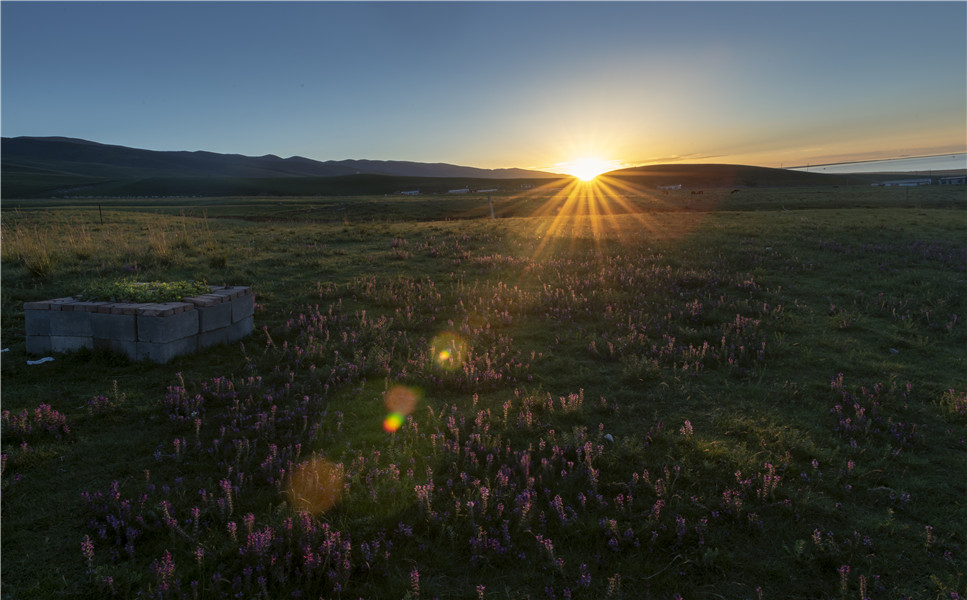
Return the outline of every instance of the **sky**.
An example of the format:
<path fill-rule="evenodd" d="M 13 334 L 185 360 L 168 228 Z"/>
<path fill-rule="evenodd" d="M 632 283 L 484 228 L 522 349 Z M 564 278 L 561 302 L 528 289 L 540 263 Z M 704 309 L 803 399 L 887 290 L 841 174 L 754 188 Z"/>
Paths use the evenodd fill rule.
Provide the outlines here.
<path fill-rule="evenodd" d="M 152 150 L 201 150 L 248 155 L 303 156 L 318 160 L 366 159 L 441 162 L 484 168 L 520 167 L 564 172 L 582 158 L 611 161 L 614 167 L 665 162 L 750 164 L 777 167 L 967 151 L 967 3 L 963 2 L 592 2 L 1 2 L 0 9 L 0 132 L 4 136 L 65 136 Z"/>

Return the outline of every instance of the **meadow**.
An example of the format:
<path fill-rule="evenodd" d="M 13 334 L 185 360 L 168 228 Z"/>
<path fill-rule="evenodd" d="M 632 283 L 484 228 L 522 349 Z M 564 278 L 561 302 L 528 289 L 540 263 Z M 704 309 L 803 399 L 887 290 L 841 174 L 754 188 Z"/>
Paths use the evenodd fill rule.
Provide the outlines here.
<path fill-rule="evenodd" d="M 612 198 L 536 192 L 517 196 L 488 196 L 5 201 L 2 222 L 2 480 L 2 591 L 4 598 L 465 598 L 469 599 L 660 598 L 967 598 L 967 188 L 934 186 L 909 190 L 856 188 L 721 190 Z M 30 366 L 24 348 L 23 302 L 72 295 L 89 283 L 126 276 L 148 280 L 190 279 L 254 287 L 257 331 L 246 340 L 160 365 L 84 350 Z"/>

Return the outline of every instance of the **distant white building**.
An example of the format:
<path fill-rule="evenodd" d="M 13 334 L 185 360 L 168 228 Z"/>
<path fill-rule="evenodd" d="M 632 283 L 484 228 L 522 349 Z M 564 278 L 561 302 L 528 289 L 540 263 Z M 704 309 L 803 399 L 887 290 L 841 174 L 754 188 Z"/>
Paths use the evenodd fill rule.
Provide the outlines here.
<path fill-rule="evenodd" d="M 659 191 L 660 190 L 678 190 L 682 189 L 682 184 L 674 184 L 676 185 L 672 185 L 658 186 Z"/>
<path fill-rule="evenodd" d="M 872 184 L 873 186 L 896 187 L 914 187 L 924 185 L 930 185 L 932 182 L 931 178 L 920 178 L 916 179 L 892 180 Z"/>
<path fill-rule="evenodd" d="M 962 185 L 967 183 L 967 176 L 963 175 L 955 176 L 942 177 L 938 180 L 939 185 Z"/>
<path fill-rule="evenodd" d="M 403 191 L 399 192 L 400 194 L 405 195 L 419 195 L 421 191 L 417 190 L 414 190 L 410 191 Z"/>
<path fill-rule="evenodd" d="M 448 193 L 451 194 L 465 194 L 470 192 L 469 188 L 461 188 L 463 189 L 459 189 L 449 190 Z"/>

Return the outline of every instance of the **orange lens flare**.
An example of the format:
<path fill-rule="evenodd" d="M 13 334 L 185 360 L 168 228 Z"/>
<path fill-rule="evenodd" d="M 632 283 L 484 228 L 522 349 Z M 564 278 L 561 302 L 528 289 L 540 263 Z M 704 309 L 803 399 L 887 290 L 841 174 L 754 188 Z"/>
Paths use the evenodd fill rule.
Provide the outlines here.
<path fill-rule="evenodd" d="M 344 483 L 344 469 L 342 465 L 332 463 L 317 457 L 309 461 L 302 463 L 295 468 L 291 476 L 288 491 L 290 496 L 293 509 L 297 511 L 305 511 L 315 515 L 322 514 L 334 507 L 340 501 Z"/>
<path fill-rule="evenodd" d="M 414 411 L 419 400 L 419 391 L 402 385 L 395 385 L 386 392 L 385 397 L 385 403 L 386 407 L 390 413 L 397 413 L 405 416 L 410 414 Z"/>
<path fill-rule="evenodd" d="M 466 343 L 458 334 L 451 332 L 444 332 L 434 337 L 431 341 L 430 355 L 432 356 L 435 363 L 441 368 L 447 370 L 454 370 L 462 367 L 465 360 L 467 349 Z"/>
<path fill-rule="evenodd" d="M 383 422 L 383 428 L 388 433 L 394 433 L 402 427 L 405 417 L 398 413 L 392 413 L 386 417 Z"/>
<path fill-rule="evenodd" d="M 385 405 L 390 414 L 383 420 L 383 427 L 386 432 L 391 433 L 395 432 L 400 429 L 405 421 L 406 416 L 410 414 L 415 410 L 420 398 L 420 394 L 418 390 L 402 385 L 396 385 L 385 392 Z"/>

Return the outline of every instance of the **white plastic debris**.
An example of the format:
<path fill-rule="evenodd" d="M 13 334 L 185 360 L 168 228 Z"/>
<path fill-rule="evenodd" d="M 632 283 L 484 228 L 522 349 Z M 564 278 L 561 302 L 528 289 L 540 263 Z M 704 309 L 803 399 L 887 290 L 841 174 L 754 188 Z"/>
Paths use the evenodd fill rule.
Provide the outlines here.
<path fill-rule="evenodd" d="M 9 350 L 9 348 L 3 348 L 0 352 L 8 352 Z"/>
<path fill-rule="evenodd" d="M 54 358 L 49 356 L 36 360 L 30 360 L 26 361 L 28 365 L 36 365 L 48 362 L 50 362 L 54 361 Z"/>
<path fill-rule="evenodd" d="M 609 433 L 604 435 L 604 439 L 609 442 L 613 444 L 614 440 L 613 436 Z"/>

